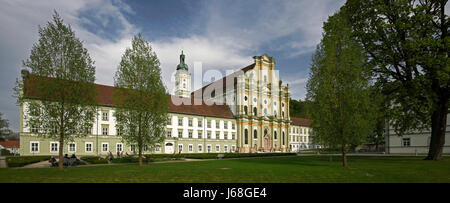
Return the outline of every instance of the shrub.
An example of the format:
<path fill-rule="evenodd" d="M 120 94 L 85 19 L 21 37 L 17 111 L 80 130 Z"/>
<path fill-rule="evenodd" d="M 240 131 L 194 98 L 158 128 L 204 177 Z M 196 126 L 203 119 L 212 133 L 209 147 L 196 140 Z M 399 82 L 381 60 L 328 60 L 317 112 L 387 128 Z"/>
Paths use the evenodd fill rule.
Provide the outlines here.
<path fill-rule="evenodd" d="M 3 156 L 9 156 L 13 155 L 9 150 L 5 149 L 1 149 L 0 152 L 1 150 L 0 155 Z"/>
<path fill-rule="evenodd" d="M 87 156 L 85 157 L 81 157 L 80 159 L 90 164 L 106 164 L 108 163 L 108 159 L 100 157 L 94 156 Z"/>
<path fill-rule="evenodd" d="M 6 160 L 8 167 L 21 167 L 26 165 L 43 161 L 48 160 L 52 157 L 48 156 L 19 156 L 17 157 L 7 157 Z"/>

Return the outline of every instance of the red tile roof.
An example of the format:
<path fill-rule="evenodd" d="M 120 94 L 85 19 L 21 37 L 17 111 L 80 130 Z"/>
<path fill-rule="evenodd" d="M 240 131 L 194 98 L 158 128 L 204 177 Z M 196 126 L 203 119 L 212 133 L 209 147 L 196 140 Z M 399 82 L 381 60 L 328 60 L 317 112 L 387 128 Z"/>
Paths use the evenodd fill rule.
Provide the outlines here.
<path fill-rule="evenodd" d="M 14 147 L 19 148 L 20 146 L 20 141 L 14 140 L 10 140 L 12 141 L 6 141 L 0 142 L 0 145 L 4 147 L 5 148 L 12 148 Z"/>
<path fill-rule="evenodd" d="M 218 104 L 207 105 L 203 100 L 199 105 L 195 105 L 194 100 L 189 98 L 181 98 L 182 103 L 175 99 L 180 99 L 179 97 L 169 96 L 170 102 L 168 112 L 175 113 L 190 114 L 194 115 L 207 116 L 227 118 L 233 118 L 233 115 L 229 107 L 225 104 L 222 105 Z M 96 87 L 98 91 L 97 100 L 98 104 L 102 106 L 114 106 L 113 98 L 112 97 L 115 87 L 111 86 L 96 84 Z M 38 81 L 43 79 L 44 77 L 37 76 L 33 75 L 28 75 L 28 77 L 25 81 L 25 87 L 24 96 L 27 98 L 36 99 L 40 99 L 39 95 L 36 90 L 36 85 L 40 85 Z M 191 99 L 191 103 L 187 102 Z"/>
<path fill-rule="evenodd" d="M 232 113 L 228 105 L 224 104 L 208 104 L 202 99 L 187 98 L 183 98 L 175 96 L 171 96 L 169 107 L 169 112 L 174 113 L 192 114 L 193 115 L 207 116 L 227 118 L 234 118 Z"/>
<path fill-rule="evenodd" d="M 226 87 L 231 85 L 232 84 L 227 84 L 228 78 L 233 79 L 233 84 L 235 89 L 237 82 L 237 77 L 246 72 L 253 69 L 255 67 L 255 63 L 252 64 L 245 67 L 240 70 L 228 75 L 229 76 L 224 77 L 219 80 L 213 82 L 191 93 L 191 96 L 198 96 L 195 94 L 200 92 L 199 91 L 201 91 L 202 94 L 207 86 L 215 86 L 220 87 L 222 86 L 224 92 L 226 91 Z M 203 95 L 201 94 L 199 94 L 199 95 Z"/>
<path fill-rule="evenodd" d="M 290 117 L 290 118 L 292 121 L 292 123 L 290 124 L 298 126 L 303 126 L 310 127 L 311 122 L 310 121 L 310 120 L 302 118 Z"/>

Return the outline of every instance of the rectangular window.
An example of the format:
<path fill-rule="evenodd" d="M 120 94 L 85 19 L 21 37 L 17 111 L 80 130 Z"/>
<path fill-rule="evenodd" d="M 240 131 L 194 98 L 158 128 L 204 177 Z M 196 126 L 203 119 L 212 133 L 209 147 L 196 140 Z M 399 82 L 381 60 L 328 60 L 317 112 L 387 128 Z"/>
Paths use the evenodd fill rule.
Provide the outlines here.
<path fill-rule="evenodd" d="M 232 133 L 232 138 L 234 141 L 235 137 L 235 133 Z"/>
<path fill-rule="evenodd" d="M 224 129 L 228 129 L 227 121 L 224 121 Z"/>
<path fill-rule="evenodd" d="M 178 134 L 178 138 L 182 138 L 182 131 L 179 131 Z"/>
<path fill-rule="evenodd" d="M 211 128 L 211 120 L 207 120 L 207 128 Z"/>
<path fill-rule="evenodd" d="M 85 152 L 92 152 L 92 146 L 93 144 L 89 142 L 88 142 L 86 143 L 85 144 Z"/>
<path fill-rule="evenodd" d="M 130 147 L 130 151 L 133 153 L 137 152 L 136 151 L 136 145 L 135 144 L 131 144 Z"/>
<path fill-rule="evenodd" d="M 211 132 L 207 132 L 207 139 L 211 139 Z"/>
<path fill-rule="evenodd" d="M 87 127 L 85 131 L 85 132 L 87 135 L 91 135 L 92 133 L 92 127 Z"/>
<path fill-rule="evenodd" d="M 74 143 L 69 143 L 69 147 L 68 145 L 69 148 L 68 151 L 71 152 L 76 152 L 76 144 Z"/>
<path fill-rule="evenodd" d="M 188 147 L 189 152 L 193 152 L 193 145 L 191 144 L 189 144 Z"/>
<path fill-rule="evenodd" d="M 30 151 L 33 153 L 39 153 L 39 142 L 30 142 Z"/>
<path fill-rule="evenodd" d="M 108 152 L 109 144 L 107 143 L 102 143 L 102 152 Z"/>
<path fill-rule="evenodd" d="M 234 146 L 233 144 L 231 148 L 232 152 L 235 152 L 236 148 L 235 144 Z"/>
<path fill-rule="evenodd" d="M 202 121 L 200 120 L 198 120 L 198 127 L 202 127 Z"/>
<path fill-rule="evenodd" d="M 202 139 L 202 131 L 198 131 L 198 139 Z"/>
<path fill-rule="evenodd" d="M 38 125 L 36 124 L 32 124 L 31 127 L 31 129 L 30 129 L 32 133 L 38 133 L 39 129 Z"/>
<path fill-rule="evenodd" d="M 155 147 L 155 151 L 157 152 L 161 152 L 161 146 L 160 145 L 156 145 Z M 149 146 L 145 145 L 146 150 L 148 151 L 148 147 Z M 144 151 L 145 151 L 145 150 L 144 149 Z"/>
<path fill-rule="evenodd" d="M 233 122 L 232 127 L 233 131 L 235 128 L 235 124 Z"/>
<path fill-rule="evenodd" d="M 193 132 L 188 132 L 188 136 L 189 138 L 193 138 Z"/>
<path fill-rule="evenodd" d="M 216 152 L 220 152 L 220 145 L 216 145 Z"/>
<path fill-rule="evenodd" d="M 188 122 L 189 127 L 192 127 L 193 126 L 193 122 L 192 119 L 189 119 Z"/>
<path fill-rule="evenodd" d="M 58 132 L 58 128 L 59 128 L 57 123 L 56 122 L 52 122 L 51 125 L 52 126 L 50 130 L 51 132 L 52 133 L 57 134 Z"/>
<path fill-rule="evenodd" d="M 51 147 L 50 148 L 50 152 L 58 152 L 59 151 L 58 148 L 58 142 L 52 142 L 50 143 Z"/>
<path fill-rule="evenodd" d="M 179 144 L 178 147 L 179 152 L 183 152 L 183 145 L 181 144 Z"/>
<path fill-rule="evenodd" d="M 108 112 L 107 111 L 103 111 L 102 114 L 102 120 L 104 121 L 108 121 Z"/>
<path fill-rule="evenodd" d="M 207 145 L 207 152 L 210 153 L 211 151 L 211 145 Z"/>
<path fill-rule="evenodd" d="M 108 135 L 108 129 L 109 129 L 108 125 L 102 125 L 102 135 Z"/>
<path fill-rule="evenodd" d="M 122 152 L 123 150 L 123 144 L 121 143 L 117 143 L 116 146 L 116 152 Z"/>
<path fill-rule="evenodd" d="M 120 128 L 115 129 L 117 130 L 116 135 L 118 136 L 122 136 L 122 132 Z"/>
<path fill-rule="evenodd" d="M 167 133 L 167 137 L 171 137 L 172 136 L 171 133 L 171 129 L 168 129 Z"/>
<path fill-rule="evenodd" d="M 227 153 L 228 151 L 228 145 L 224 145 L 224 152 Z"/>
<path fill-rule="evenodd" d="M 198 152 L 202 152 L 202 145 L 200 143 L 198 146 Z"/>
<path fill-rule="evenodd" d="M 403 147 L 410 147 L 410 138 L 403 138 L 402 140 L 403 144 Z"/>
<path fill-rule="evenodd" d="M 224 139 L 227 140 L 228 138 L 228 134 L 226 133 L 224 133 Z"/>
<path fill-rule="evenodd" d="M 219 121 L 216 121 L 216 128 L 219 129 L 220 127 L 220 126 L 219 123 L 220 125 Z"/>
<path fill-rule="evenodd" d="M 178 126 L 183 126 L 183 118 L 179 117 L 178 120 Z"/>

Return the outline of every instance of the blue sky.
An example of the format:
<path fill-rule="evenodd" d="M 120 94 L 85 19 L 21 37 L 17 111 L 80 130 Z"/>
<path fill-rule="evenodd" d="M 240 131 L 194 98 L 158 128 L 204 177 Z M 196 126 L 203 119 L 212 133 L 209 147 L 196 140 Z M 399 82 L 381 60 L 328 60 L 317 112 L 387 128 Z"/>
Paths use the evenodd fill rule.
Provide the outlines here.
<path fill-rule="evenodd" d="M 61 15 L 65 22 L 71 25 L 77 37 L 81 39 L 95 63 L 96 69 L 96 83 L 113 85 L 113 76 L 124 50 L 131 45 L 131 38 L 139 32 L 149 41 L 161 62 L 162 77 L 170 93 L 175 83 L 171 78 L 179 61 L 179 54 L 183 48 L 189 67 L 193 67 L 194 62 L 202 62 L 204 71 L 214 69 L 223 71 L 242 68 L 254 62 L 252 56 L 266 54 L 275 58 L 277 68 L 284 84 L 289 83 L 293 99 L 305 99 L 305 87 L 312 55 L 321 38 L 323 22 L 344 4 L 345 0 L 294 0 L 271 1 L 259 0 L 198 0 L 194 1 L 180 0 L 149 1 L 133 0 L 128 1 L 108 0 L 75 1 L 47 0 L 34 1 L 14 0 L 0 0 L 0 66 L 2 73 L 0 77 L 0 110 L 9 121 L 11 129 L 17 131 L 19 127 L 19 109 L 15 102 L 12 89 L 22 67 L 22 61 L 29 57 L 31 46 L 38 41 L 38 25 L 43 26 L 50 20 L 54 9 Z"/>

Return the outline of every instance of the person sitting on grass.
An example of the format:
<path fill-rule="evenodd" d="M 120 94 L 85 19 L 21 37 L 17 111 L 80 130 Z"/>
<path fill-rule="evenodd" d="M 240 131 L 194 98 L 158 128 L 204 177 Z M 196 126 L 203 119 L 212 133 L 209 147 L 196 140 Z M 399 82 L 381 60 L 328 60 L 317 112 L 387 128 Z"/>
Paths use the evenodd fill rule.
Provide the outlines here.
<path fill-rule="evenodd" d="M 69 164 L 69 160 L 70 160 L 68 156 L 68 154 L 65 154 L 64 158 L 63 159 L 63 164 L 64 166 L 68 166 Z"/>
<path fill-rule="evenodd" d="M 55 157 L 53 155 L 52 157 L 49 161 L 52 165 L 52 167 L 54 167 L 58 166 L 58 162 L 57 162 Z"/>
<path fill-rule="evenodd" d="M 70 163 L 71 166 L 75 166 L 79 163 L 77 162 L 78 160 L 75 154 L 72 154 L 71 159 L 70 157 L 70 161 L 71 165 Z"/>

